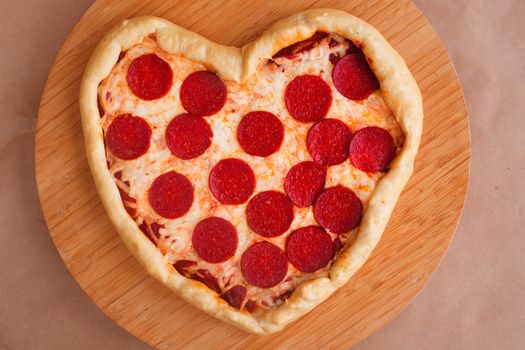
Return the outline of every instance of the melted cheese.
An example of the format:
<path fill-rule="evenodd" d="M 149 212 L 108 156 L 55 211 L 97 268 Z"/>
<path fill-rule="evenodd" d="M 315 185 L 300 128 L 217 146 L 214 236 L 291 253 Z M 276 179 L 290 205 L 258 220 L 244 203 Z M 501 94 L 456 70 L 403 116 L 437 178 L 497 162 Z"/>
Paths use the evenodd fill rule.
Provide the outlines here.
<path fill-rule="evenodd" d="M 223 205 L 214 198 L 208 187 L 208 174 L 215 164 L 222 159 L 231 157 L 241 159 L 250 165 L 256 177 L 256 188 L 254 194 L 268 190 L 284 191 L 283 183 L 286 173 L 294 164 L 311 159 L 306 147 L 306 135 L 312 124 L 298 122 L 289 115 L 284 104 L 284 89 L 294 77 L 304 74 L 320 75 L 332 89 L 333 102 L 326 118 L 341 119 L 354 132 L 365 126 L 379 126 L 389 131 L 399 147 L 403 141 L 403 135 L 391 112 L 384 102 L 380 91 L 375 92 L 364 101 L 351 101 L 340 94 L 335 88 L 331 79 L 332 65 L 329 60 L 330 54 L 344 54 L 347 46 L 340 37 L 331 35 L 341 43 L 329 48 L 328 39 L 324 39 L 312 49 L 290 59 L 285 57 L 262 61 L 253 77 L 242 85 L 227 81 L 228 98 L 224 107 L 215 115 L 206 118 L 213 132 L 212 146 L 199 158 L 187 161 L 179 159 L 171 154 L 165 143 L 164 132 L 169 121 L 177 115 L 185 112 L 179 100 L 179 92 L 182 81 L 192 72 L 207 69 L 204 65 L 187 59 L 180 55 L 166 53 L 150 38 L 128 50 L 99 88 L 99 97 L 105 113 L 101 120 L 101 125 L 105 132 L 116 115 L 129 113 L 146 119 L 152 130 L 151 144 L 148 152 L 140 158 L 129 161 L 122 161 L 106 151 L 111 173 L 122 172 L 121 179 L 115 182 L 137 202 L 126 204 L 136 210 L 136 223 L 155 222 L 162 224 L 158 246 L 170 263 L 180 260 L 190 260 L 198 262 L 198 268 L 206 269 L 217 278 L 223 292 L 235 284 L 243 284 L 248 290 L 247 299 L 255 299 L 260 307 L 270 307 L 278 305 L 284 300 L 278 297 L 291 291 L 305 280 L 327 275 L 329 266 L 312 274 L 302 273 L 289 264 L 288 274 L 284 281 L 271 289 L 262 289 L 247 284 L 243 279 L 239 265 L 243 252 L 256 241 L 267 240 L 283 249 L 288 232 L 278 237 L 263 238 L 250 231 L 245 218 L 246 204 L 234 206 Z M 236 139 L 237 124 L 246 113 L 258 110 L 264 110 L 275 114 L 282 122 L 285 132 L 284 139 L 279 151 L 265 158 L 250 156 L 242 150 Z M 210 264 L 198 258 L 191 246 L 191 237 L 193 229 L 200 220 L 212 216 L 218 216 L 230 221 L 238 230 L 238 246 L 234 257 L 221 264 Z M 149 204 L 147 194 L 152 181 L 161 174 L 172 169 L 186 176 L 194 186 L 194 201 L 188 213 L 182 217 L 171 220 L 165 219 L 156 214 Z M 154 53 L 169 63 L 173 71 L 173 85 L 166 96 L 158 100 L 144 101 L 133 95 L 127 84 L 126 76 L 129 65 L 134 59 L 146 53 Z M 382 174 L 367 174 L 353 167 L 348 160 L 341 164 L 328 168 L 326 187 L 342 185 L 354 190 L 365 206 Z M 294 218 L 290 230 L 309 225 L 317 225 L 311 209 L 294 207 Z M 344 243 L 349 244 L 356 230 L 340 237 Z"/>

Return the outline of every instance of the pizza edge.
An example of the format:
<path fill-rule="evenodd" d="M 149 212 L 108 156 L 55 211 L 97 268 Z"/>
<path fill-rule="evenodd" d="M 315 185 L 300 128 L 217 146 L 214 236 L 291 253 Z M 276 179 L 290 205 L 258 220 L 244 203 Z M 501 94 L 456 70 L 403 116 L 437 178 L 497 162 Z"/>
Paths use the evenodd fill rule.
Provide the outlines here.
<path fill-rule="evenodd" d="M 127 247 L 152 276 L 167 286 L 189 303 L 218 318 L 252 333 L 267 334 L 278 331 L 314 308 L 350 279 L 353 274 L 364 264 L 380 239 L 399 196 L 412 173 L 422 133 L 423 121 L 422 97 L 416 82 L 402 58 L 373 26 L 345 12 L 329 9 L 315 9 L 298 13 L 275 23 L 255 40 L 240 48 L 216 44 L 197 34 L 158 17 L 138 17 L 123 21 L 103 37 L 95 49 L 87 65 L 81 84 L 79 100 L 87 158 L 95 184 L 108 216 Z M 317 31 L 333 32 L 359 43 L 380 83 L 385 102 L 392 111 L 406 138 L 400 152 L 394 160 L 388 173 L 379 181 L 360 224 L 355 242 L 343 250 L 330 269 L 328 278 L 320 278 L 308 281 L 300 285 L 283 306 L 254 315 L 234 308 L 201 283 L 182 276 L 172 266 L 165 262 L 160 252 L 140 230 L 135 222 L 124 209 L 119 192 L 107 167 L 103 132 L 98 123 L 97 92 L 99 83 L 109 75 L 121 52 L 142 41 L 149 35 L 154 34 L 160 47 L 169 53 L 181 53 L 189 58 L 207 64 L 224 79 L 240 82 L 254 73 L 261 58 L 269 58 L 280 49 L 307 38 Z"/>

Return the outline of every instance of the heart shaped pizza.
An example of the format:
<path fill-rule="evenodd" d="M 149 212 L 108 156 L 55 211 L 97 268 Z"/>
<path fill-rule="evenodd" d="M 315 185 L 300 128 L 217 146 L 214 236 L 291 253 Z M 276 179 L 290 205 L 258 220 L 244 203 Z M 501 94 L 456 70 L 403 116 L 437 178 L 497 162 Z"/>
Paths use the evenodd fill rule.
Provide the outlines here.
<path fill-rule="evenodd" d="M 126 245 L 152 276 L 201 310 L 253 333 L 264 334 L 275 332 L 315 307 L 343 285 L 362 266 L 381 237 L 398 197 L 412 172 L 422 130 L 422 102 L 420 92 L 404 61 L 372 26 L 342 11 L 319 9 L 303 12 L 275 23 L 257 39 L 241 48 L 219 45 L 158 17 L 140 17 L 124 21 L 101 40 L 89 62 L 82 81 L 80 103 L 88 160 L 104 207 Z"/>

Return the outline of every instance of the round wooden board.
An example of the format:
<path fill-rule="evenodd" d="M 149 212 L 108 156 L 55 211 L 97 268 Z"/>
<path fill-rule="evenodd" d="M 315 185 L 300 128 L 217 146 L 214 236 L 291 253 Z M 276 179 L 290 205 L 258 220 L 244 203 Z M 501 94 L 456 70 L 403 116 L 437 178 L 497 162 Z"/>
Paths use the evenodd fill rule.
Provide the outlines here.
<path fill-rule="evenodd" d="M 346 348 L 360 341 L 396 316 L 422 288 L 436 269 L 452 238 L 461 214 L 467 188 L 470 159 L 470 140 L 467 113 L 459 81 L 445 49 L 431 26 L 414 5 L 408 1 L 333 0 L 329 1 L 261 1 L 149 0 L 130 0 L 118 1 L 98 0 L 89 9 L 72 32 L 60 51 L 49 76 L 41 102 L 36 133 L 36 173 L 41 202 L 51 235 L 64 261 L 74 277 L 90 297 L 106 314 L 131 333 L 153 346 L 160 348 L 211 348 L 238 349 L 259 348 L 263 344 L 268 348 Z M 263 337 L 251 335 L 215 319 L 187 304 L 147 274 L 126 249 L 106 216 L 92 181 L 86 160 L 78 106 L 78 94 L 81 76 L 87 61 L 96 43 L 110 28 L 125 18 L 147 14 L 161 16 L 219 43 L 239 46 L 249 41 L 276 20 L 312 7 L 327 7 L 345 10 L 369 22 L 381 31 L 406 60 L 423 93 L 425 114 L 425 128 L 415 172 L 400 199 L 382 239 L 365 266 L 342 288 L 312 312 L 279 333 Z"/>

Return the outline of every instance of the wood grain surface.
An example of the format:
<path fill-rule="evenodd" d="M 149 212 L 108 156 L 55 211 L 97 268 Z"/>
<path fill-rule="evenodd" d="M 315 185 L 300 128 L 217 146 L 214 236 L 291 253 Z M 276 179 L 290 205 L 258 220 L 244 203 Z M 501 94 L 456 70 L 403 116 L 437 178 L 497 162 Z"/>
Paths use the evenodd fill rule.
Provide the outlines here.
<path fill-rule="evenodd" d="M 139 0 L 98 0 L 89 9 L 74 29 L 59 52 L 46 84 L 40 107 L 36 132 L 36 174 L 41 203 L 52 238 L 61 256 L 72 274 L 91 299 L 112 319 L 135 336 L 158 348 L 246 349 L 251 348 L 348 348 L 394 318 L 418 293 L 432 275 L 446 251 L 459 220 L 467 189 L 470 161 L 470 140 L 467 113 L 460 85 L 447 53 L 435 32 L 416 7 L 409 1 L 271 1 Z M 381 31 L 406 60 L 423 93 L 425 116 L 424 133 L 416 164 L 416 170 L 401 197 L 381 241 L 364 267 L 342 288 L 327 301 L 280 333 L 263 337 L 251 335 L 215 319 L 187 304 L 147 274 L 126 249 L 107 217 L 94 187 L 86 160 L 78 104 L 78 95 L 81 76 L 93 48 L 106 31 L 125 18 L 146 14 L 161 16 L 221 44 L 241 45 L 251 40 L 276 20 L 312 7 L 327 7 L 345 10 L 369 22 Z"/>

